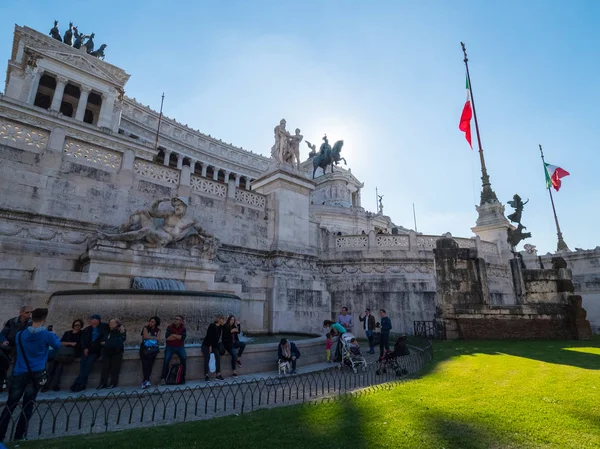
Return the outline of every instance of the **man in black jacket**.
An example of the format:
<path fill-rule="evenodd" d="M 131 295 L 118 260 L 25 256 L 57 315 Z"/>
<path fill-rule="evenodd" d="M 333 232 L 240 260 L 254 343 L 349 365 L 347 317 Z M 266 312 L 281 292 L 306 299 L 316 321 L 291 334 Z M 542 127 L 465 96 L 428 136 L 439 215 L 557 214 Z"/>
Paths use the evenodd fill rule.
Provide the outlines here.
<path fill-rule="evenodd" d="M 89 375 L 93 366 L 97 359 L 101 356 L 102 348 L 101 342 L 105 340 L 108 332 L 108 324 L 102 323 L 100 315 L 94 314 L 89 317 L 89 323 L 91 324 L 82 331 L 81 346 L 83 353 L 80 364 L 80 372 L 74 383 L 71 387 L 71 391 L 76 392 L 82 391 L 86 388 Z"/>
<path fill-rule="evenodd" d="M 369 342 L 369 353 L 374 355 L 373 333 L 376 326 L 376 322 L 375 317 L 371 313 L 371 311 L 368 307 L 365 311 L 365 316 L 363 317 L 361 313 L 359 316 L 359 320 L 364 323 L 365 332 Z"/>
<path fill-rule="evenodd" d="M 7 374 L 11 361 L 15 357 L 16 353 L 15 338 L 18 332 L 25 329 L 31 325 L 32 308 L 26 304 L 19 309 L 19 316 L 13 318 L 7 321 L 4 327 L 0 333 L 0 392 L 2 391 Z"/>

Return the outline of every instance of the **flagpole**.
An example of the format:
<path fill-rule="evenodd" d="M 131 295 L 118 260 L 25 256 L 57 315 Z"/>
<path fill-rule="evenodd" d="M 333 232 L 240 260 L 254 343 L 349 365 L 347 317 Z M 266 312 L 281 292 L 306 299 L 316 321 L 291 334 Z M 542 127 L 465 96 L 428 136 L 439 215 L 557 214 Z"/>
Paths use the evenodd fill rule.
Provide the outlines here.
<path fill-rule="evenodd" d="M 468 60 L 465 45 L 462 41 L 461 44 L 464 56 L 464 61 L 466 68 L 467 78 L 469 86 L 470 99 L 473 113 L 479 150 L 480 159 L 482 176 L 482 188 L 480 204 L 497 202 L 497 196 L 491 187 L 491 183 L 488 175 L 484 157 L 477 117 L 473 94 L 468 64 Z"/>
<path fill-rule="evenodd" d="M 414 201 L 413 204 L 413 216 L 414 220 L 415 232 L 418 232 L 417 227 L 416 217 L 415 206 Z"/>
<path fill-rule="evenodd" d="M 157 151 L 158 147 L 159 132 L 162 118 L 162 114 L 164 99 L 165 96 L 163 91 L 163 93 L 161 99 L 161 104 L 159 116 L 157 129 L 155 141 L 155 151 Z"/>
<path fill-rule="evenodd" d="M 551 190 L 551 186 L 547 186 L 547 190 L 548 190 L 551 202 L 557 233 L 558 242 L 557 243 L 557 252 L 564 251 L 570 251 L 566 243 L 563 238 L 556 212 L 552 194 Z M 539 147 L 544 168 L 547 172 L 542 147 L 539 143 Z"/>

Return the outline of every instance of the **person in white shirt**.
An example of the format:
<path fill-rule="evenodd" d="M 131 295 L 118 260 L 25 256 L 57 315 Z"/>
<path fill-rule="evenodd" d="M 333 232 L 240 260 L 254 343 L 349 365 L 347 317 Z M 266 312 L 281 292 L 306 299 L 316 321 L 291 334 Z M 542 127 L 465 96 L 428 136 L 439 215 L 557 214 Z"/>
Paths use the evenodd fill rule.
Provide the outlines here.
<path fill-rule="evenodd" d="M 352 316 L 348 313 L 348 308 L 346 307 L 342 307 L 341 312 L 341 313 L 338 317 L 337 322 L 343 326 L 348 332 L 352 332 L 353 324 Z"/>

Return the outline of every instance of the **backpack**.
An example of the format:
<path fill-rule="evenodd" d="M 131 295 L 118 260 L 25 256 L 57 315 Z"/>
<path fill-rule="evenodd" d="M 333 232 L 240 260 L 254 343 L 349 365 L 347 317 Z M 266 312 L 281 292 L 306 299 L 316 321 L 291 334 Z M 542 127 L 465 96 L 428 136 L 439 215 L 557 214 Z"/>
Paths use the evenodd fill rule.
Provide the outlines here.
<path fill-rule="evenodd" d="M 182 365 L 178 363 L 175 363 L 170 366 L 166 380 L 166 385 L 177 385 L 181 383 L 183 369 Z"/>

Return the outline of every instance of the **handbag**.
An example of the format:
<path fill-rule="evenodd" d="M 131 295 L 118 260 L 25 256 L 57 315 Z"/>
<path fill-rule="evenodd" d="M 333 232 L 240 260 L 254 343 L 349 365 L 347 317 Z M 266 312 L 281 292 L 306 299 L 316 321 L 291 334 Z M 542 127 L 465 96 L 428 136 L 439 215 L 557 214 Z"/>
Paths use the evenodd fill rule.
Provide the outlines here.
<path fill-rule="evenodd" d="M 67 364 L 73 362 L 76 356 L 75 353 L 75 348 L 71 346 L 61 346 L 58 351 L 56 356 L 56 360 L 61 363 Z"/>
<path fill-rule="evenodd" d="M 21 349 L 21 353 L 24 359 L 29 373 L 34 383 L 35 387 L 39 389 L 43 387 L 47 384 L 49 380 L 47 371 L 45 369 L 34 372 L 31 369 L 29 362 L 22 344 L 22 331 L 20 331 L 18 339 L 19 345 Z"/>

